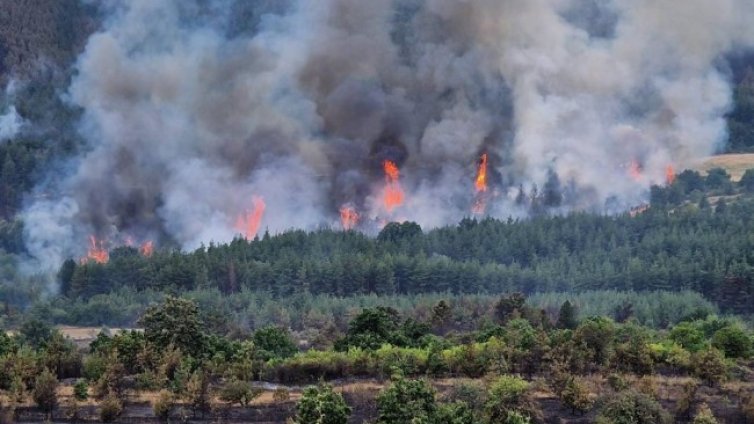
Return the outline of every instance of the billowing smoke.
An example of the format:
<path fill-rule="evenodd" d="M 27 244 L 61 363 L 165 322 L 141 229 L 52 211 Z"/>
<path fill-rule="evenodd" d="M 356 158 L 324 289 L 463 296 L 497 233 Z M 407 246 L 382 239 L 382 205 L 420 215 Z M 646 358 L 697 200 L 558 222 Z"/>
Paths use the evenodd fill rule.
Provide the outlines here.
<path fill-rule="evenodd" d="M 605 211 L 606 204 L 625 208 L 645 199 L 650 184 L 663 182 L 668 165 L 680 168 L 695 159 L 713 153 L 727 139 L 724 115 L 731 106 L 731 89 L 722 59 L 729 52 L 754 45 L 754 7 L 749 0 L 633 0 L 373 0 L 261 1 L 137 0 L 114 3 L 102 31 L 92 35 L 76 66 L 78 71 L 68 92 L 69 100 L 84 110 L 80 130 L 90 146 L 68 174 L 57 177 L 59 197 L 30 204 L 25 215 L 29 252 L 51 265 L 83 250 L 88 234 L 115 243 L 128 237 L 193 248 L 210 241 L 226 241 L 240 232 L 234 223 L 260 196 L 267 204 L 261 227 L 270 231 L 337 225 L 339 209 L 345 204 L 358 211 L 362 229 L 376 228 L 387 219 L 410 219 L 428 227 L 452 223 L 470 214 L 475 200 L 474 179 L 481 154 L 488 153 L 490 172 L 484 214 L 500 217 L 524 214 L 532 192 L 556 194 L 550 205 L 553 211 L 580 209 Z M 390 212 L 382 205 L 385 160 L 398 165 L 404 203 Z"/>

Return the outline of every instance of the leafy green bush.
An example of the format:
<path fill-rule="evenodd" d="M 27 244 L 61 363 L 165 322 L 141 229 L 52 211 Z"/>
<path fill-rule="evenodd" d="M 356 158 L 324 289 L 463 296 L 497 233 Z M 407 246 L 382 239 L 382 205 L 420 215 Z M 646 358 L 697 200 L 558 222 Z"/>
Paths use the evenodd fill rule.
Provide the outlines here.
<path fill-rule="evenodd" d="M 351 411 L 345 402 L 341 394 L 334 392 L 332 386 L 322 384 L 315 387 L 309 387 L 305 389 L 296 407 L 297 413 L 294 419 L 294 423 L 301 424 L 321 423 L 326 424 L 347 424 Z"/>
<path fill-rule="evenodd" d="M 599 413 L 596 422 L 601 424 L 629 423 L 634 424 L 654 424 L 671 423 L 670 415 L 653 399 L 645 394 L 632 391 L 628 391 L 619 395 L 606 403 Z"/>
<path fill-rule="evenodd" d="M 378 424 L 411 424 L 417 422 L 432 422 L 437 412 L 437 406 L 435 400 L 435 392 L 429 384 L 422 380 L 410 380 L 399 377 L 380 393 L 377 398 L 377 406 L 379 415 Z"/>

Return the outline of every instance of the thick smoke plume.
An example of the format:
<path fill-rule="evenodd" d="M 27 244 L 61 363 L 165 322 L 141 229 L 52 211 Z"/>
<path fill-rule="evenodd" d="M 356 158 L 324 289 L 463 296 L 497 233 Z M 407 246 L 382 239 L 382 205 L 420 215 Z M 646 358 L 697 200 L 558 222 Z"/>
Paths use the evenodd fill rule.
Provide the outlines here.
<path fill-rule="evenodd" d="M 91 36 L 77 64 L 77 74 L 68 92 L 69 101 L 85 110 L 80 130 L 90 145 L 87 154 L 77 159 L 72 173 L 57 177 L 59 197 L 30 204 L 25 215 L 28 249 L 48 265 L 85 250 L 88 234 L 115 243 L 128 237 L 193 248 L 210 241 L 226 241 L 239 233 L 233 222 L 261 196 L 267 205 L 261 226 L 272 231 L 337 225 L 339 210 L 345 205 L 358 211 L 361 229 L 371 229 L 390 219 L 411 219 L 426 227 L 452 223 L 470 214 L 475 201 L 475 175 L 481 154 L 489 154 L 489 187 L 484 211 L 492 216 L 522 215 L 532 191 L 558 190 L 557 200 L 548 205 L 555 212 L 574 209 L 604 211 L 625 208 L 643 201 L 650 183 L 663 183 L 668 165 L 680 168 L 697 158 L 713 153 L 727 139 L 724 115 L 731 105 L 731 89 L 722 59 L 727 53 L 754 45 L 754 7 L 750 0 L 613 0 L 316 0 L 260 1 L 136 0 L 113 3 L 103 30 Z M 385 160 L 398 164 L 405 203 L 390 213 L 382 206 Z"/>

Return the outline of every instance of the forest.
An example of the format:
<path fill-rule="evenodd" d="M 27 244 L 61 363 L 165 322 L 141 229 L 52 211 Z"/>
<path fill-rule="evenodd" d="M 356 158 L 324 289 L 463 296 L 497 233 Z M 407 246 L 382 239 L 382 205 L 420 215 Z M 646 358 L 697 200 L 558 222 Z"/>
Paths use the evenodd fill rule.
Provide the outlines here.
<path fill-rule="evenodd" d="M 112 422 L 124 417 L 153 423 L 198 419 L 209 420 L 311 423 L 321 421 L 337 424 L 367 420 L 379 423 L 542 423 L 546 422 L 651 423 L 690 422 L 696 423 L 747 422 L 754 420 L 751 361 L 754 357 L 754 334 L 738 319 L 721 317 L 700 309 L 664 330 L 655 330 L 638 323 L 629 309 L 615 319 L 603 316 L 581 318 L 577 307 L 566 299 L 560 306 L 554 319 L 532 305 L 521 292 L 498 297 L 477 329 L 459 330 L 456 301 L 440 300 L 432 306 L 430 316 L 422 321 L 407 317 L 387 305 L 366 308 L 353 315 L 344 331 L 332 331 L 318 346 L 303 351 L 286 327 L 266 326 L 244 335 L 225 336 L 212 330 L 194 301 L 170 296 L 146 309 L 139 319 L 140 331 L 102 331 L 84 350 L 42 320 L 28 320 L 13 335 L 0 335 L 0 387 L 6 395 L 1 409 L 3 422 L 34 419 Z"/>

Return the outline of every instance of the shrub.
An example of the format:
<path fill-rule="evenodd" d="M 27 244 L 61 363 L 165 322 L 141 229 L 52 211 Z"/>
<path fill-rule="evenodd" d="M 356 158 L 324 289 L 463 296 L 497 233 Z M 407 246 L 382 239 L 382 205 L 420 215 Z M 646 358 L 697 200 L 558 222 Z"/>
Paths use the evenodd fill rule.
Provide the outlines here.
<path fill-rule="evenodd" d="M 582 414 L 590 410 L 593 403 L 589 396 L 589 392 L 584 383 L 575 377 L 569 380 L 560 396 L 563 404 L 571 409 L 573 413 L 578 412 Z"/>
<path fill-rule="evenodd" d="M 112 422 L 116 420 L 121 414 L 123 410 L 123 405 L 119 398 L 114 394 L 108 394 L 100 404 L 100 409 L 99 413 L 101 422 Z"/>
<path fill-rule="evenodd" d="M 288 390 L 282 387 L 278 387 L 280 388 L 275 389 L 273 393 L 273 400 L 276 402 L 285 402 L 289 400 L 290 398 L 290 394 Z"/>
<path fill-rule="evenodd" d="M 671 423 L 670 418 L 660 405 L 653 399 L 645 394 L 633 391 L 629 391 L 606 403 L 598 415 L 596 422 L 600 424 L 628 423 L 637 424 L 652 424 Z"/>
<path fill-rule="evenodd" d="M 613 390 L 617 392 L 621 392 L 629 388 L 629 384 L 623 376 L 619 374 L 610 374 L 607 378 L 607 383 Z"/>
<path fill-rule="evenodd" d="M 723 353 L 714 348 L 709 348 L 697 353 L 692 356 L 692 367 L 696 376 L 706 381 L 711 387 L 726 380 L 727 376 L 727 365 Z"/>
<path fill-rule="evenodd" d="M 377 405 L 379 416 L 378 423 L 391 424 L 411 424 L 415 419 L 423 422 L 432 420 L 436 414 L 435 391 L 427 382 L 420 380 L 409 380 L 402 378 L 398 378 L 377 396 Z"/>
<path fill-rule="evenodd" d="M 719 424 L 716 418 L 706 403 L 701 405 L 699 411 L 693 420 L 692 424 Z"/>
<path fill-rule="evenodd" d="M 752 342 L 745 330 L 737 326 L 727 326 L 715 332 L 712 338 L 712 345 L 723 352 L 727 358 L 745 358 L 750 356 L 752 348 Z"/>
<path fill-rule="evenodd" d="M 32 395 L 35 403 L 38 405 L 41 410 L 48 414 L 57 406 L 57 397 L 56 390 L 58 383 L 57 378 L 48 370 L 46 369 L 36 378 Z"/>
<path fill-rule="evenodd" d="M 520 378 L 512 376 L 502 376 L 492 383 L 489 390 L 488 400 L 485 406 L 486 413 L 491 423 L 506 423 L 510 412 L 517 412 L 528 418 L 538 418 L 541 413 L 527 395 L 529 383 Z"/>
<path fill-rule="evenodd" d="M 154 401 L 152 406 L 155 416 L 162 421 L 167 421 L 169 417 L 171 411 L 174 405 L 174 398 L 171 392 L 166 390 L 162 390 Z"/>
<path fill-rule="evenodd" d="M 438 406 L 435 416 L 434 422 L 446 424 L 472 424 L 476 423 L 474 412 L 465 402 L 454 402 L 452 403 L 442 404 Z"/>
<path fill-rule="evenodd" d="M 303 394 L 297 405 L 297 413 L 293 423 L 300 424 L 320 423 L 333 424 L 347 424 L 351 411 L 345 402 L 341 394 L 334 392 L 332 386 L 322 384 L 318 386 L 305 389 Z"/>
<path fill-rule="evenodd" d="M 85 379 L 80 379 L 75 383 L 73 387 L 74 391 L 74 397 L 80 401 L 84 401 L 88 399 L 88 387 L 89 387 Z"/>
<path fill-rule="evenodd" d="M 238 404 L 246 407 L 254 399 L 262 394 L 262 390 L 254 387 L 248 382 L 234 379 L 226 383 L 222 389 L 220 395 L 220 399 L 231 404 Z"/>

